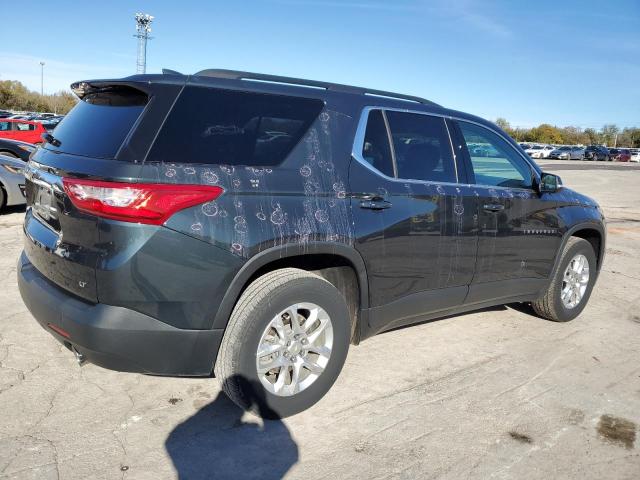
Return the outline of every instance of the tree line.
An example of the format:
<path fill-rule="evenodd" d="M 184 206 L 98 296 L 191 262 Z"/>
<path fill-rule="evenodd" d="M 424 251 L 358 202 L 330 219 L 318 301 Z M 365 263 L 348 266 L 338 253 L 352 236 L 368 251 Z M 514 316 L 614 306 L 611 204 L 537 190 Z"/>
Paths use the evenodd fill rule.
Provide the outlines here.
<path fill-rule="evenodd" d="M 9 80 L 0 81 L 0 109 L 16 111 L 43 112 L 51 112 L 59 114 L 65 114 L 69 112 L 77 102 L 77 98 L 69 91 L 62 90 L 53 94 L 40 95 L 40 93 L 30 90 L 19 81 Z"/>
<path fill-rule="evenodd" d="M 614 124 L 606 124 L 600 129 L 589 128 L 583 129 L 579 127 L 569 126 L 560 128 L 549 124 L 542 124 L 536 127 L 530 128 L 512 127 L 506 119 L 500 117 L 494 122 L 518 142 L 528 142 L 550 144 L 581 145 L 600 145 L 624 147 L 640 147 L 640 128 L 634 127 L 626 127 L 621 129 Z"/>

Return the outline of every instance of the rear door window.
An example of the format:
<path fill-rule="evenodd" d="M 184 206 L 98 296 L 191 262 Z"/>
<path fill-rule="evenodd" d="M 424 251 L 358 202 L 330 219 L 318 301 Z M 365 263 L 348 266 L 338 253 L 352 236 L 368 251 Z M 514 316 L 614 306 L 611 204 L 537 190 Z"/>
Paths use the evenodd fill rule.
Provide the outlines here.
<path fill-rule="evenodd" d="M 114 87 L 87 94 L 56 127 L 54 137 L 61 142 L 58 148 L 49 143 L 44 144 L 47 149 L 73 154 L 108 159 L 115 158 L 118 151 L 144 109 L 147 102 L 147 95 L 130 87 Z"/>
<path fill-rule="evenodd" d="M 325 104 L 321 100 L 298 97 L 187 86 L 180 96 L 159 133 L 146 161 L 151 162 L 168 162 L 262 166 L 273 166 L 282 162 L 299 141 L 319 114 Z"/>
<path fill-rule="evenodd" d="M 457 183 L 457 176 L 448 133 L 444 118 L 427 115 L 392 111 L 387 111 L 386 113 L 392 138 L 397 168 L 397 174 L 398 178 L 440 182 Z"/>

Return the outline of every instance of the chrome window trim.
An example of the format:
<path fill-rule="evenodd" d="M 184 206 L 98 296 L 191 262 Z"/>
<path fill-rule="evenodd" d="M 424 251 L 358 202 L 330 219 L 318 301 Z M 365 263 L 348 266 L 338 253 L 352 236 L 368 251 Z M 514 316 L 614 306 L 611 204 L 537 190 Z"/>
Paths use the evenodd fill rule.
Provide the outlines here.
<path fill-rule="evenodd" d="M 533 177 L 538 183 L 540 180 L 537 170 L 533 165 L 527 155 L 523 154 L 511 145 L 509 139 L 499 132 L 480 123 L 475 121 L 455 116 L 409 109 L 393 107 L 387 107 L 375 105 L 364 106 L 360 115 L 352 149 L 352 156 L 360 163 L 374 173 L 389 181 L 405 183 L 432 183 L 458 185 L 476 185 L 483 188 L 498 188 L 510 190 L 514 189 L 528 191 L 535 191 L 534 186 L 527 188 L 513 187 L 488 186 L 480 184 L 475 184 L 460 183 L 457 170 L 456 156 L 454 152 L 454 163 L 456 167 L 456 173 L 457 183 L 397 178 L 390 177 L 381 172 L 370 164 L 363 158 L 362 153 L 366 128 L 369 112 L 372 110 L 381 110 L 386 121 L 385 111 L 391 111 L 424 115 L 474 124 L 491 132 L 506 141 L 511 147 L 525 162 L 530 168 Z M 453 151 L 454 148 L 451 136 L 445 121 L 450 145 Z M 391 143 L 392 150 L 392 154 L 395 158 L 393 147 Z M 394 170 L 396 169 L 394 160 Z"/>

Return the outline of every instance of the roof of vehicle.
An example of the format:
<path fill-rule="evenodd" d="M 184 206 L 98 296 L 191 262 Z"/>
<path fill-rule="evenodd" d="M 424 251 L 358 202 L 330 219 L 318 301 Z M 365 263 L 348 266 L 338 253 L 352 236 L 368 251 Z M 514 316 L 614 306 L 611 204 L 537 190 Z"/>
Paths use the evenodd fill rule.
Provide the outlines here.
<path fill-rule="evenodd" d="M 163 69 L 162 74 L 139 74 L 120 79 L 107 79 L 87 80 L 73 83 L 70 88 L 81 98 L 92 90 L 111 85 L 119 85 L 135 84 L 136 88 L 151 89 L 153 84 L 212 86 L 222 88 L 238 89 L 286 95 L 288 94 L 323 99 L 331 98 L 348 107 L 351 113 L 364 107 L 369 106 L 430 113 L 472 121 L 496 129 L 496 125 L 480 117 L 463 112 L 446 108 L 425 98 L 386 91 L 333 83 L 282 76 L 223 69 L 204 69 L 192 75 L 185 75 L 169 69 Z"/>

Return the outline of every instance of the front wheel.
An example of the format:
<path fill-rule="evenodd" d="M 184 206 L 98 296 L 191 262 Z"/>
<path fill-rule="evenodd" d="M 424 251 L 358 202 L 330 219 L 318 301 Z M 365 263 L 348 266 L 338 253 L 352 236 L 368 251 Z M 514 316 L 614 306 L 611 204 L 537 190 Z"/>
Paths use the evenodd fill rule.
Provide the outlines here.
<path fill-rule="evenodd" d="M 232 314 L 223 338 L 214 371 L 222 384 L 222 388 L 232 401 L 241 407 L 265 418 L 281 418 L 296 414 L 310 407 L 323 397 L 338 377 L 346 358 L 350 340 L 350 315 L 345 299 L 333 285 L 318 275 L 300 269 L 286 268 L 267 273 L 251 283 L 241 296 Z"/>
<path fill-rule="evenodd" d="M 564 322 L 572 320 L 580 314 L 588 302 L 595 280 L 597 270 L 595 253 L 590 243 L 583 239 L 571 236 L 564 247 L 559 267 L 545 293 L 537 300 L 531 303 L 535 312 L 542 317 L 553 321 Z"/>

